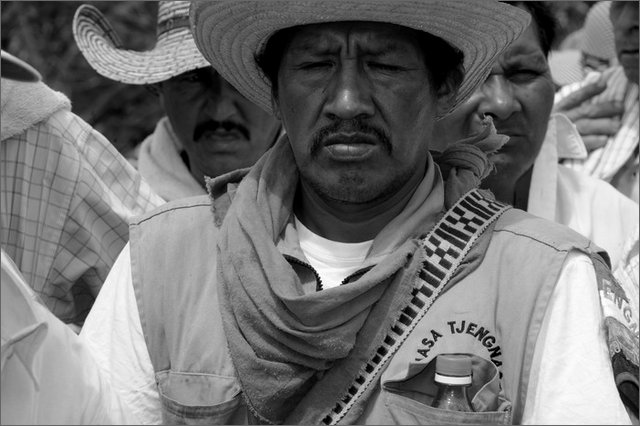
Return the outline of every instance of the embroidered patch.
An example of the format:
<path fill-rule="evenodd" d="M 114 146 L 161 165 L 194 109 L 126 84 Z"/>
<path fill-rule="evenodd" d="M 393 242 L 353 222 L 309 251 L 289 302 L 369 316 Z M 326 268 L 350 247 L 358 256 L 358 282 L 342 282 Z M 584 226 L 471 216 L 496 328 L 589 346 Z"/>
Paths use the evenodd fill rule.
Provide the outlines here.
<path fill-rule="evenodd" d="M 489 328 L 467 319 L 458 318 L 453 320 L 445 320 L 439 325 L 425 333 L 425 337 L 421 340 L 421 344 L 417 346 L 414 361 L 418 362 L 422 362 L 428 359 L 431 351 L 437 347 L 437 342 L 441 339 L 450 342 L 458 337 L 469 338 L 477 342 L 484 349 L 484 357 L 494 363 L 495 366 L 499 368 L 502 364 L 502 352 L 495 332 Z"/>
<path fill-rule="evenodd" d="M 348 390 L 337 402 L 333 409 L 323 419 L 323 424 L 335 424 L 342 419 L 357 400 L 374 381 L 386 363 L 395 353 L 419 321 L 426 313 L 473 245 L 488 226 L 511 206 L 486 198 L 477 190 L 472 190 L 462 197 L 429 232 L 420 239 L 426 254 L 426 259 L 416 278 L 412 292 L 412 300 L 402 311 L 381 345 L 364 365 Z"/>

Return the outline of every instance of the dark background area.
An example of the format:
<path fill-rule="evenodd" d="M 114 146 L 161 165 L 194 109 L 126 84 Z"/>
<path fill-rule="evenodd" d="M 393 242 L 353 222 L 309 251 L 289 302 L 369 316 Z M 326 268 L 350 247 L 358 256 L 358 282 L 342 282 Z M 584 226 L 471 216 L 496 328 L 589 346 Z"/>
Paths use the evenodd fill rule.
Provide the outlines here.
<path fill-rule="evenodd" d="M 72 110 L 106 136 L 124 155 L 151 132 L 162 113 L 157 97 L 143 86 L 129 85 L 113 81 L 103 77 L 90 67 L 75 44 L 72 32 L 72 22 L 75 11 L 84 2 L 70 1 L 2 1 L 0 5 L 1 19 L 2 49 L 26 61 L 39 70 L 45 82 L 54 89 L 64 93 L 72 100 Z M 155 45 L 155 33 L 157 14 L 157 1 L 98 1 L 93 3 L 109 20 L 127 48 L 135 50 L 149 50 Z"/>
<path fill-rule="evenodd" d="M 75 44 L 72 32 L 72 22 L 75 11 L 83 2 L 73 1 L 1 1 L 0 5 L 1 19 L 1 44 L 3 49 L 26 61 L 40 71 L 45 82 L 54 89 L 63 92 L 71 99 L 73 111 L 103 134 L 125 155 L 153 131 L 156 122 L 162 114 L 157 97 L 143 86 L 127 85 L 107 79 L 99 75 L 89 66 Z M 155 45 L 155 32 L 157 12 L 157 1 L 97 1 L 92 2 L 111 22 L 126 48 L 136 50 L 149 50 Z M 560 23 L 558 43 L 571 32 L 581 27 L 589 7 L 596 2 L 576 1 L 556 1 L 551 4 Z"/>

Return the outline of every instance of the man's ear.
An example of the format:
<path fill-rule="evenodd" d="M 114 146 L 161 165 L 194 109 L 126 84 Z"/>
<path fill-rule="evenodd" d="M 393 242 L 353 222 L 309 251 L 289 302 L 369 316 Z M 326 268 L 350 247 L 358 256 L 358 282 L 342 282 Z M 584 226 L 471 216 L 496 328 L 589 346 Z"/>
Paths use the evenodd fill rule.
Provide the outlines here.
<path fill-rule="evenodd" d="M 458 92 L 459 87 L 463 79 L 463 74 L 462 70 L 458 68 L 447 76 L 444 82 L 437 90 L 436 95 L 438 99 L 437 104 L 437 115 L 440 117 L 446 115 L 452 107 Z"/>

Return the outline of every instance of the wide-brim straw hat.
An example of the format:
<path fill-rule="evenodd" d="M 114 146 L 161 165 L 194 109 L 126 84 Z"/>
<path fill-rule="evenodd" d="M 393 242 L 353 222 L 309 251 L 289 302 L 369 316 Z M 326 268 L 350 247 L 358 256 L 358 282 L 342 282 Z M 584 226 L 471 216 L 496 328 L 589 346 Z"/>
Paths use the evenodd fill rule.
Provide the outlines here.
<path fill-rule="evenodd" d="M 430 33 L 443 39 L 463 52 L 465 75 L 452 108 L 464 101 L 486 78 L 494 61 L 506 47 L 527 28 L 531 16 L 521 9 L 491 0 L 212 0 L 192 2 L 190 15 L 192 30 L 196 43 L 203 55 L 222 76 L 248 98 L 267 111 L 271 111 L 271 89 L 269 81 L 256 64 L 255 55 L 261 52 L 270 36 L 279 30 L 300 25 L 341 21 L 371 21 L 395 24 Z"/>
<path fill-rule="evenodd" d="M 31 82 L 37 82 L 41 80 L 41 76 L 38 71 L 34 69 L 31 65 L 3 50 L 0 50 L 0 73 L 2 78 L 5 78 L 18 81 Z"/>
<path fill-rule="evenodd" d="M 189 27 L 189 1 L 161 1 L 158 8 L 157 39 L 154 49 L 146 51 L 137 51 L 124 48 L 120 39 L 110 23 L 98 9 L 91 5 L 86 4 L 79 7 L 74 16 L 73 25 L 73 33 L 77 44 L 84 57 L 94 70 L 107 78 L 129 84 L 151 84 L 163 81 L 188 71 L 210 66 L 196 46 Z"/>

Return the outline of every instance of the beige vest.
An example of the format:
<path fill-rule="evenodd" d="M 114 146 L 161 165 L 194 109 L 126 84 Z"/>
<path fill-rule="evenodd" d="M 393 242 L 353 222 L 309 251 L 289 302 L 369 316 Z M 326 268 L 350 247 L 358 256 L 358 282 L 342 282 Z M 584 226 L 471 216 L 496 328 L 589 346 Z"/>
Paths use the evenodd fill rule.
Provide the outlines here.
<path fill-rule="evenodd" d="M 502 215 L 487 236 L 490 240 L 486 255 L 478 267 L 441 295 L 407 335 L 400 348 L 386 365 L 357 423 L 362 424 L 418 424 L 469 423 L 505 424 L 521 422 L 534 349 L 545 311 L 561 268 L 570 250 L 576 249 L 591 255 L 596 249 L 589 241 L 567 228 L 532 216 L 519 210 L 511 209 Z M 154 369 L 163 406 L 163 422 L 173 424 L 184 423 L 219 424 L 248 423 L 247 412 L 228 351 L 218 306 L 216 278 L 216 238 L 218 229 L 214 223 L 209 199 L 205 196 L 171 203 L 131 225 L 131 254 L 133 282 L 146 342 Z M 447 352 L 462 352 L 474 355 L 474 383 L 471 389 L 476 413 L 454 413 L 428 407 L 435 393 L 433 377 L 435 355 Z"/>

